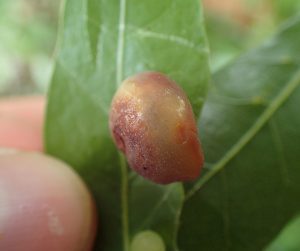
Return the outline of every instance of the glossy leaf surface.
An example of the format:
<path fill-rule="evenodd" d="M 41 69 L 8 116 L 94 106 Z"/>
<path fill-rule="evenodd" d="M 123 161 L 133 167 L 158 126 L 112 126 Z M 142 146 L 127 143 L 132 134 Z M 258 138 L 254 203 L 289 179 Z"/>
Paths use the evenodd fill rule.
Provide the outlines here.
<path fill-rule="evenodd" d="M 258 48 L 251 51 L 215 74 L 207 102 L 204 107 L 199 125 L 200 133 L 206 158 L 206 171 L 197 183 L 192 187 L 187 187 L 187 197 L 181 220 L 182 224 L 179 233 L 179 246 L 186 251 L 191 251 L 198 247 L 202 250 L 260 250 L 273 240 L 279 232 L 300 210 L 300 143 L 300 60 L 299 56 L 300 48 L 300 19 L 296 18 L 288 23 L 271 39 Z"/>
<path fill-rule="evenodd" d="M 112 251 L 127 250 L 129 241 L 136 232 L 150 228 L 162 236 L 169 250 L 174 250 L 179 211 L 182 205 L 183 195 L 181 184 L 173 184 L 169 186 L 159 186 L 145 181 L 127 169 L 122 158 L 118 155 L 108 130 L 108 113 L 112 97 L 122 80 L 141 71 L 160 71 L 176 81 L 184 89 L 191 100 L 194 111 L 198 112 L 205 96 L 209 77 L 207 45 L 203 24 L 203 17 L 198 0 L 168 0 L 164 1 L 116 0 L 109 1 L 87 0 L 68 0 L 65 6 L 61 45 L 49 94 L 46 131 L 46 146 L 48 153 L 62 159 L 75 167 L 90 187 L 95 197 L 99 213 L 99 235 L 96 250 Z"/>

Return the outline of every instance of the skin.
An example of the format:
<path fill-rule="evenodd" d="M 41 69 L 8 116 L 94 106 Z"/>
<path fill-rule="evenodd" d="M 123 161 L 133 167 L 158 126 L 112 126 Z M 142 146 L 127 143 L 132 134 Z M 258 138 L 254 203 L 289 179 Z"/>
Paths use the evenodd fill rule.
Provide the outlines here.
<path fill-rule="evenodd" d="M 155 72 L 146 72 L 134 76 L 124 81 L 115 95 L 112 102 L 110 114 L 110 129 L 117 147 L 126 154 L 129 165 L 138 173 L 148 179 L 160 184 L 166 184 L 178 181 L 188 181 L 196 179 L 199 175 L 204 160 L 198 136 L 196 124 L 191 106 L 183 90 L 172 81 L 162 74 Z"/>
<path fill-rule="evenodd" d="M 96 211 L 92 197 L 84 183 L 72 169 L 65 164 L 51 157 L 42 154 L 42 132 L 45 101 L 43 97 L 29 97 L 25 98 L 19 98 L 1 99 L 0 104 L 0 250 L 17 251 L 36 251 L 40 250 L 47 251 L 88 251 L 92 249 L 96 228 Z"/>
<path fill-rule="evenodd" d="M 43 127 L 44 115 L 45 101 L 44 97 L 40 96 L 34 96 L 32 97 L 17 97 L 7 98 L 0 100 L 0 147 L 4 148 L 13 148 L 25 150 L 38 151 L 42 151 L 43 149 L 42 135 Z"/>

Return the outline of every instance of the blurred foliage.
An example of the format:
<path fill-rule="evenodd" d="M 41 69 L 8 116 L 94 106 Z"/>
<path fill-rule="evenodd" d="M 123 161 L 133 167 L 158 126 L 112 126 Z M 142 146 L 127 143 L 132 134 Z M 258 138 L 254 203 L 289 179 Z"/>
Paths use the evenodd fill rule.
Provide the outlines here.
<path fill-rule="evenodd" d="M 228 0 L 224 1 L 212 0 L 203 0 L 206 7 L 206 22 L 207 30 L 211 51 L 211 65 L 212 71 L 215 71 L 231 60 L 247 50 L 254 47 L 264 39 L 269 36 L 275 31 L 279 24 L 294 15 L 300 12 L 300 1 L 290 0 Z"/>
<path fill-rule="evenodd" d="M 52 60 L 55 44 L 57 25 L 59 4 L 60 0 L 16 0 L 12 1 L 6 0 L 1 0 L 0 3 L 0 88 L 0 94 L 21 94 L 29 93 L 44 92 L 48 83 L 51 74 Z"/>

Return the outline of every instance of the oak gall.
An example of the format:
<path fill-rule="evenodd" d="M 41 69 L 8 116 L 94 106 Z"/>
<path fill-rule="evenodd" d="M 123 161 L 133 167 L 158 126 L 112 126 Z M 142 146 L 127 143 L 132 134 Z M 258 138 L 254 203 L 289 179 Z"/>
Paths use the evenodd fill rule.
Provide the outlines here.
<path fill-rule="evenodd" d="M 124 81 L 117 91 L 112 101 L 109 117 L 109 125 L 114 141 L 118 148 L 124 153 L 131 168 L 144 177 L 157 183 L 164 184 L 179 181 L 188 181 L 196 179 L 199 175 L 204 160 L 198 136 L 197 127 L 191 105 L 187 97 L 181 88 L 173 81 L 161 73 L 155 72 L 144 72 L 129 78 Z"/>

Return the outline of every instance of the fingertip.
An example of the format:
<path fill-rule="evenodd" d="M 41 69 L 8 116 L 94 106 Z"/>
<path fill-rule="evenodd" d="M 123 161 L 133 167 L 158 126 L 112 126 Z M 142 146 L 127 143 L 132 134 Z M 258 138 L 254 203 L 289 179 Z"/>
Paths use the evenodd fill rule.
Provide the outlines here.
<path fill-rule="evenodd" d="M 61 251 L 67 251 L 80 250 L 84 251 L 91 250 L 96 230 L 96 212 L 93 200 L 85 185 L 77 175 L 65 164 L 53 158 L 37 153 L 19 153 L 15 154 L 0 154 L 0 250 L 19 251 L 19 250 L 44 251 L 52 250 Z"/>

